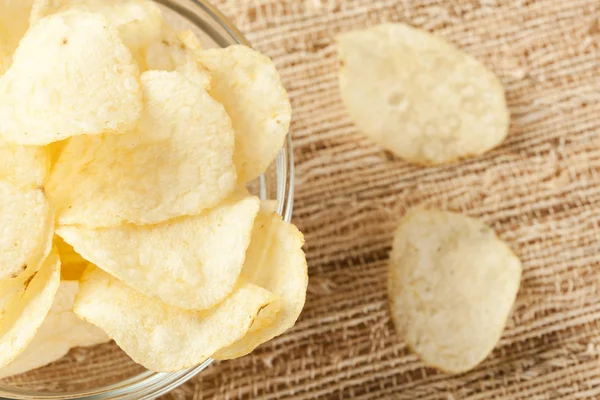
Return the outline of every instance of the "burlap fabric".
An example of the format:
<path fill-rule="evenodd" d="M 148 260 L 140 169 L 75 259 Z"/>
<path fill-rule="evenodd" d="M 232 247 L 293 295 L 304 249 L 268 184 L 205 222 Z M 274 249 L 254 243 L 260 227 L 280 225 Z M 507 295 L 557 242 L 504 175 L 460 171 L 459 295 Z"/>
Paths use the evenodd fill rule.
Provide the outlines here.
<path fill-rule="evenodd" d="M 311 278 L 306 306 L 296 328 L 241 360 L 217 363 L 164 398 L 169 399 L 420 399 L 439 400 L 536 399 L 600 399 L 600 0 L 252 0 L 222 0 L 215 3 L 244 32 L 255 47 L 275 59 L 295 109 L 293 125 L 297 179 L 294 221 L 304 231 Z M 357 132 L 342 108 L 337 85 L 338 64 L 333 40 L 337 33 L 391 21 L 403 21 L 433 32 L 457 44 L 495 71 L 504 83 L 512 116 L 511 133 L 504 144 L 484 157 L 450 166 L 435 168 L 416 167 L 390 156 Z M 525 264 L 517 306 L 498 347 L 480 367 L 469 373 L 451 377 L 425 367 L 395 334 L 387 306 L 386 267 L 393 230 L 405 210 L 417 204 L 459 211 L 484 219 L 509 243 Z M 133 371 L 123 355 L 106 361 L 106 349 L 101 346 L 86 356 L 102 361 L 106 373 L 85 374 L 69 384 L 88 386 L 91 379 L 115 380 L 124 370 Z M 48 388 L 79 354 L 77 350 L 47 373 L 29 373 L 28 382 Z"/>

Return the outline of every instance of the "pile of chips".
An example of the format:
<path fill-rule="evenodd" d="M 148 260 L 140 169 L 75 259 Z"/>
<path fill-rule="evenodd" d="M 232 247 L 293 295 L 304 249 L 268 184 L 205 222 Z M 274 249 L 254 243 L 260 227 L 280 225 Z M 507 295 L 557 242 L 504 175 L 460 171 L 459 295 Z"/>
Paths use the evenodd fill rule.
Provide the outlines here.
<path fill-rule="evenodd" d="M 225 359 L 240 357 L 293 326 L 304 304 L 308 278 L 302 233 L 274 213 L 276 205 L 248 194 L 244 185 L 264 173 L 282 147 L 291 121 L 291 106 L 271 59 L 243 46 L 204 50 L 193 32 L 176 32 L 165 23 L 159 9 L 150 0 L 36 0 L 32 2 L 0 0 L 0 215 L 0 377 L 22 372 L 60 358 L 72 347 L 114 340 L 133 360 L 154 371 L 175 371 L 197 365 L 210 357 Z"/>

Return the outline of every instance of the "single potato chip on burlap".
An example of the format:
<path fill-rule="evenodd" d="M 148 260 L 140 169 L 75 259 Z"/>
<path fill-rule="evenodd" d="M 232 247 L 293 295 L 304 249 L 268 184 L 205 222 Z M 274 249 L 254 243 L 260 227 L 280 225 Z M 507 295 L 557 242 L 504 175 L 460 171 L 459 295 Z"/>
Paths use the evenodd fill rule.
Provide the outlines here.
<path fill-rule="evenodd" d="M 233 192 L 236 184 L 236 173 L 232 158 L 234 143 L 234 134 L 230 120 L 223 107 L 210 97 L 202 88 L 179 73 L 151 71 L 143 74 L 142 81 L 146 105 L 137 129 L 123 135 L 85 136 L 72 138 L 62 152 L 48 180 L 47 191 L 57 211 L 59 225 L 77 224 L 92 227 L 104 227 L 117 226 L 123 222 L 139 224 L 153 224 L 184 215 L 194 215 L 216 205 Z"/>
<path fill-rule="evenodd" d="M 145 70 L 145 62 L 143 53 L 149 45 L 160 40 L 160 33 L 164 23 L 160 9 L 153 1 L 147 0 L 35 0 L 33 6 L 30 19 L 31 25 L 35 24 L 41 19 L 50 15 L 71 10 L 99 13 L 103 15 L 111 25 L 117 28 L 124 43 L 131 51 L 139 65 L 140 69 Z"/>
<path fill-rule="evenodd" d="M 133 128 L 139 119 L 142 106 L 142 98 L 138 76 L 139 72 L 130 52 L 121 40 L 117 31 L 101 15 L 74 11 L 52 15 L 41 20 L 26 33 L 15 52 L 12 65 L 0 79 L 0 136 L 8 143 L 31 145 L 44 145 L 73 136 L 85 134 L 121 133 Z"/>
<path fill-rule="evenodd" d="M 359 129 L 378 144 L 410 162 L 422 164 L 439 164 L 451 162 L 465 157 L 480 155 L 501 143 L 508 134 L 509 114 L 502 85 L 496 76 L 481 63 L 449 43 L 428 33 L 403 24 L 384 24 L 365 30 L 346 33 L 339 36 L 337 41 L 339 56 L 341 60 L 340 77 L 341 96 L 349 115 Z"/>
<path fill-rule="evenodd" d="M 87 347 L 107 342 L 111 339 L 99 328 L 82 320 L 73 313 L 73 306 L 75 297 L 79 290 L 79 283 L 75 281 L 61 281 L 53 303 L 44 321 L 24 352 L 9 364 L 0 370 L 0 379 L 19 374 L 44 366 L 65 356 L 72 347 Z"/>
<path fill-rule="evenodd" d="M 39 269 L 28 277 L 23 283 L 23 294 L 12 300 L 9 308 L 4 308 L 0 320 L 0 368 L 6 366 L 22 353 L 31 341 L 42 324 L 52 304 L 60 282 L 60 261 L 57 253 L 54 248 Z M 4 297 L 6 293 L 2 292 L 0 297 Z"/>
<path fill-rule="evenodd" d="M 47 198 L 42 188 L 32 189 L 24 189 L 6 181 L 0 181 L 0 232 L 3 232 L 0 236 L 0 280 L 15 278 L 30 267 L 38 265 L 46 256 L 51 245 L 54 225 L 54 216 Z"/>
<path fill-rule="evenodd" d="M 159 224 L 142 226 L 128 224 L 113 228 L 91 229 L 80 226 L 63 226 L 57 228 L 57 233 L 87 260 L 144 294 L 157 297 L 166 303 L 181 308 L 198 310 L 210 308 L 226 297 L 232 290 L 240 274 L 251 237 L 252 229 L 259 207 L 259 200 L 255 196 L 226 202 L 197 216 L 182 217 Z"/>
<path fill-rule="evenodd" d="M 273 304 L 278 308 L 268 306 L 261 310 L 249 333 L 240 340 L 216 353 L 213 357 L 217 359 L 232 359 L 248 354 L 258 346 L 283 333 L 294 325 L 302 310 L 305 302 L 308 279 L 306 258 L 302 248 L 304 241 L 303 236 L 296 227 L 282 220 L 280 216 L 268 211 L 273 205 L 268 201 L 256 220 L 242 273 L 244 279 L 268 290 L 278 297 L 278 302 Z"/>
<path fill-rule="evenodd" d="M 212 77 L 210 94 L 224 106 L 232 120 L 235 133 L 235 149 L 234 158 L 240 183 L 245 183 L 264 173 L 282 148 L 290 126 L 291 116 L 291 107 L 286 91 L 281 83 L 279 75 L 271 59 L 245 46 L 237 45 L 222 49 L 210 49 L 198 52 L 199 59 L 208 70 Z"/>
<path fill-rule="evenodd" d="M 396 232 L 390 261 L 389 294 L 393 320 L 408 344 L 426 364 L 450 373 L 460 373 L 470 370 L 486 358 L 499 341 L 513 305 L 519 287 L 522 266 L 519 260 L 505 243 L 496 236 L 494 232 L 481 221 L 458 214 L 442 211 L 415 210 L 407 213 Z"/>
<path fill-rule="evenodd" d="M 16 145 L 12 145 L 0 143 L 0 179 L 8 181 L 14 185 L 25 188 L 30 188 L 41 187 L 50 169 L 51 161 L 49 153 L 46 148 L 40 147 Z"/>
<path fill-rule="evenodd" d="M 12 62 L 12 56 L 21 39 L 29 27 L 28 20 L 31 9 L 32 0 L 0 0 L 0 76 L 9 68 Z"/>
<path fill-rule="evenodd" d="M 166 372 L 176 371 L 200 364 L 221 348 L 225 347 L 239 339 L 247 332 L 260 309 L 277 299 L 269 291 L 249 283 L 240 282 L 232 294 L 215 307 L 204 311 L 190 311 L 166 305 L 158 299 L 142 295 L 120 281 L 97 268 L 89 268 L 81 280 L 81 289 L 75 300 L 75 313 L 85 320 L 96 325 L 102 329 L 136 362 L 153 371 Z"/>
<path fill-rule="evenodd" d="M 61 280 L 75 281 L 79 280 L 90 263 L 75 251 L 72 246 L 67 243 L 59 236 L 55 235 L 54 242 L 59 254 L 61 263 Z"/>

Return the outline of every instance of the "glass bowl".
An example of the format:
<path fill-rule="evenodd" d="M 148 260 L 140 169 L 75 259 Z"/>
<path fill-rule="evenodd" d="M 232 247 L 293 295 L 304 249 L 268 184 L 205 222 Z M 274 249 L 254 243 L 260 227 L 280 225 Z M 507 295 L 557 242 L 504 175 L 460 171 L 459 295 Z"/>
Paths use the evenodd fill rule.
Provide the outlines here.
<path fill-rule="evenodd" d="M 152 399 L 164 394 L 185 382 L 213 363 L 211 359 L 196 367 L 173 373 L 155 373 L 147 370 L 135 363 L 112 342 L 88 348 L 78 348 L 71 350 L 67 356 L 47 366 L 19 375 L 0 380 L 0 397 L 10 399 L 84 399 L 88 400 L 111 399 Z M 197 33 L 205 47 L 225 47 L 235 44 L 248 44 L 243 35 L 213 6 L 203 0 L 156 0 L 162 9 L 168 22 L 177 29 L 190 29 Z M 250 191 L 264 199 L 278 199 L 278 212 L 286 221 L 290 221 L 293 207 L 294 171 L 292 144 L 289 134 L 285 145 L 274 163 L 264 175 L 249 184 Z"/>

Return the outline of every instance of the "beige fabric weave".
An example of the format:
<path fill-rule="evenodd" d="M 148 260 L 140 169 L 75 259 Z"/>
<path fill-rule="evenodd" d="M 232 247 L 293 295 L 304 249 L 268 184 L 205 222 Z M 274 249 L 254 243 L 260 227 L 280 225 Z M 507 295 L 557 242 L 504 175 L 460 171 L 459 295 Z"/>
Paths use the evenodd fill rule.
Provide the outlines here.
<path fill-rule="evenodd" d="M 166 398 L 221 399 L 253 398 L 270 399 L 447 399 L 600 399 L 600 2 L 596 0 L 259 0 L 251 1 L 229 0 L 216 3 L 242 29 L 256 48 L 274 58 L 290 93 L 294 110 L 293 134 L 297 167 L 297 187 L 294 219 L 305 234 L 311 281 L 305 311 L 295 329 L 248 357 L 215 365 Z M 336 33 L 389 21 L 402 21 L 428 30 L 451 41 L 478 58 L 498 74 L 506 88 L 512 116 L 511 132 L 504 145 L 484 157 L 453 166 L 436 168 L 414 167 L 386 154 L 355 130 L 344 112 L 337 87 L 337 63 L 334 42 Z M 524 275 L 514 314 L 496 352 L 473 372 L 453 377 L 425 368 L 395 335 L 387 305 L 385 276 L 393 229 L 406 208 L 425 204 L 483 217 L 511 246 L 524 262 Z"/>
<path fill-rule="evenodd" d="M 164 399 L 393 399 L 397 400 L 578 399 L 600 398 L 600 0 L 220 0 L 215 3 L 247 36 L 255 47 L 275 59 L 294 106 L 293 134 L 297 167 L 297 185 L 294 220 L 305 234 L 311 281 L 306 307 L 295 329 L 239 360 L 216 363 Z M 337 64 L 334 43 L 336 33 L 388 21 L 402 21 L 426 29 L 452 41 L 494 70 L 504 83 L 513 118 L 508 141 L 484 157 L 447 167 L 418 168 L 390 156 L 357 132 L 344 112 L 337 87 Z M 523 279 L 514 314 L 496 350 L 478 369 L 460 376 L 449 376 L 425 367 L 394 334 L 386 298 L 386 265 L 396 222 L 407 208 L 417 205 L 436 206 L 483 218 L 507 241 L 524 262 Z M 97 379 L 111 381 L 134 368 L 123 355 L 115 359 L 107 344 L 86 355 L 104 361 L 105 374 L 95 369 Z M 28 384 L 51 389 L 56 378 L 80 354 L 78 349 L 48 371 L 28 374 Z M 94 377 L 84 375 L 68 384 L 88 386 Z"/>

